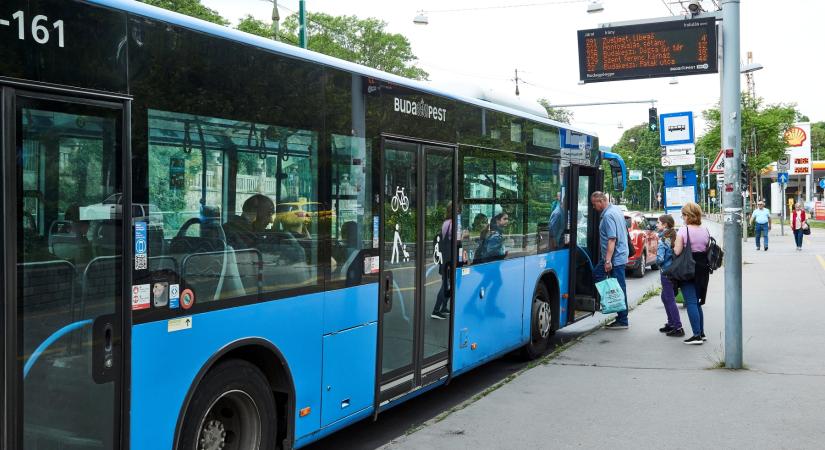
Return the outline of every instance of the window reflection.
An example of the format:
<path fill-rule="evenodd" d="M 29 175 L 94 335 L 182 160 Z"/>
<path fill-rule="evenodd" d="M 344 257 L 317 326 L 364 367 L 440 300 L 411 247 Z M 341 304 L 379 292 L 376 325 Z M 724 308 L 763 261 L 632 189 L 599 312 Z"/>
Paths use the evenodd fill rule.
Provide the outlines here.
<path fill-rule="evenodd" d="M 318 137 L 316 132 L 266 124 L 151 110 L 149 114 L 149 203 L 156 206 L 163 238 L 153 255 L 173 258 L 183 289 L 191 289 L 199 303 L 239 296 L 316 285 L 318 271 L 319 221 L 325 218 L 318 203 L 317 154 Z"/>

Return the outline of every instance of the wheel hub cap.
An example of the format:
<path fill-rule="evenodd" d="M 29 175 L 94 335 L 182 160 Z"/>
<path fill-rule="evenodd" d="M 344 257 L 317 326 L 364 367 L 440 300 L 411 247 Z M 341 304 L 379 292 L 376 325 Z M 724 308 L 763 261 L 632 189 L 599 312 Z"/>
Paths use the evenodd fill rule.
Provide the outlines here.
<path fill-rule="evenodd" d="M 546 338 L 549 334 L 551 322 L 551 318 L 550 309 L 548 303 L 544 302 L 540 302 L 538 314 L 538 318 L 539 332 L 542 339 Z"/>
<path fill-rule="evenodd" d="M 201 433 L 201 437 L 199 441 L 199 450 L 218 450 L 223 449 L 225 445 L 226 433 L 225 428 L 222 422 L 218 420 L 209 420 L 204 426 Z"/>

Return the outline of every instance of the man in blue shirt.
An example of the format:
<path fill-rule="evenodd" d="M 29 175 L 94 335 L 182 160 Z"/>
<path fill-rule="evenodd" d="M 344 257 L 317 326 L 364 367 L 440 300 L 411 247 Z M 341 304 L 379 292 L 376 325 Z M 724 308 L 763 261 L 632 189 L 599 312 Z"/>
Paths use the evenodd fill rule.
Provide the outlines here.
<path fill-rule="evenodd" d="M 771 228 L 770 213 L 768 209 L 764 208 L 764 201 L 759 200 L 757 204 L 757 208 L 752 212 L 751 219 L 751 223 L 755 222 L 756 250 L 760 250 L 760 238 L 764 233 L 764 250 L 768 251 L 768 235 Z"/>
<path fill-rule="evenodd" d="M 594 269 L 593 275 L 596 283 L 609 277 L 616 278 L 624 293 L 626 307 L 627 305 L 627 293 L 625 275 L 625 267 L 627 263 L 629 253 L 627 237 L 628 233 L 623 213 L 618 207 L 609 203 L 606 195 L 602 192 L 598 191 L 591 194 L 590 200 L 595 210 L 601 213 L 599 226 L 600 246 L 600 253 L 599 262 Z M 616 321 L 606 327 L 607 329 L 618 330 L 627 329 L 629 325 L 627 308 L 625 311 L 617 313 Z"/>

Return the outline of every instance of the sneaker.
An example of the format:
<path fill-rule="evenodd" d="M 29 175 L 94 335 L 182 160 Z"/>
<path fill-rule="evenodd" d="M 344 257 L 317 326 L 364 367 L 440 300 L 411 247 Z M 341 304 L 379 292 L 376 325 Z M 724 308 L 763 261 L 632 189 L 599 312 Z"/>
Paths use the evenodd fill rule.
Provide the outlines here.
<path fill-rule="evenodd" d="M 768 247 L 767 245 L 764 249 L 764 251 L 768 251 Z"/>
<path fill-rule="evenodd" d="M 702 345 L 703 343 L 702 339 L 700 335 L 695 335 L 697 336 L 692 336 L 692 337 L 683 341 L 684 344 L 691 345 Z"/>
<path fill-rule="evenodd" d="M 666 333 L 671 332 L 669 331 L 675 330 L 669 324 L 665 324 L 662 328 L 659 328 L 659 332 Z"/>
<path fill-rule="evenodd" d="M 761 250 L 761 247 L 757 246 L 756 249 L 757 251 Z"/>
<path fill-rule="evenodd" d="M 443 315 L 450 315 L 451 313 L 451 311 L 449 309 L 445 308 L 446 309 L 443 309 L 439 312 Z"/>
<path fill-rule="evenodd" d="M 439 320 L 445 320 L 446 318 L 446 317 L 443 313 L 439 312 L 435 312 L 431 314 L 431 318 Z"/>
<path fill-rule="evenodd" d="M 610 324 L 605 326 L 605 329 L 612 330 L 625 330 L 629 328 L 629 324 L 621 324 L 617 322 L 614 322 Z"/>
<path fill-rule="evenodd" d="M 702 341 L 706 341 L 707 339 L 704 332 L 703 331 L 700 335 L 700 336 L 702 340 Z"/>
<path fill-rule="evenodd" d="M 668 332 L 666 335 L 672 337 L 682 337 L 686 334 L 685 333 L 683 328 L 677 328 L 679 329 L 674 329 Z"/>

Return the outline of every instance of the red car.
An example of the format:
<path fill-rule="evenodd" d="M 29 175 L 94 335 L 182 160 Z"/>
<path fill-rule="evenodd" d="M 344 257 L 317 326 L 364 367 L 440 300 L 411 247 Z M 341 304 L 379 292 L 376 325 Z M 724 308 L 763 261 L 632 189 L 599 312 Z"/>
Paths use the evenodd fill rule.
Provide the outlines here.
<path fill-rule="evenodd" d="M 659 238 L 655 229 L 655 225 L 651 228 L 648 221 L 642 213 L 634 212 L 626 212 L 625 219 L 629 233 L 631 242 L 635 249 L 635 253 L 633 257 L 629 258 L 626 268 L 639 278 L 643 277 L 648 267 L 652 269 L 656 269 L 656 256 Z"/>

